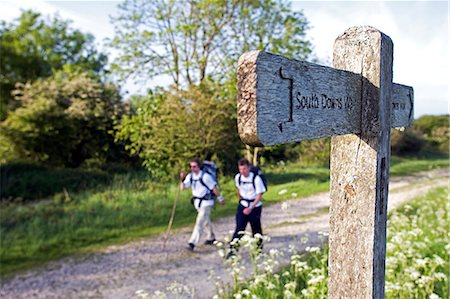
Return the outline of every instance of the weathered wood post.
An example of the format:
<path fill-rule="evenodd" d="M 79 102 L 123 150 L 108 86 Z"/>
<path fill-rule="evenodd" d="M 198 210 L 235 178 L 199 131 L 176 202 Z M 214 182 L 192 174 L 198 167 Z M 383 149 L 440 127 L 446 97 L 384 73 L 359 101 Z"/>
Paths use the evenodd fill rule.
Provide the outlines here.
<path fill-rule="evenodd" d="M 386 239 L 386 225 L 390 151 L 391 106 L 393 45 L 390 38 L 374 28 L 366 27 L 355 27 L 348 30 L 336 39 L 334 46 L 333 64 L 336 68 L 353 72 L 362 75 L 361 129 L 360 133 L 333 137 L 331 143 L 330 169 L 331 173 L 331 193 L 329 252 L 329 298 L 384 298 Z"/>
<path fill-rule="evenodd" d="M 329 298 L 384 298 L 386 220 L 390 147 L 390 128 L 411 125 L 413 118 L 413 87 L 392 83 L 392 57 L 393 45 L 391 39 L 373 27 L 351 27 L 336 40 L 334 50 L 334 69 L 259 51 L 248 52 L 242 55 L 238 63 L 238 128 L 241 139 L 247 144 L 257 146 L 272 145 L 323 137 L 337 136 L 332 138 L 331 169 L 330 249 L 329 268 Z"/>

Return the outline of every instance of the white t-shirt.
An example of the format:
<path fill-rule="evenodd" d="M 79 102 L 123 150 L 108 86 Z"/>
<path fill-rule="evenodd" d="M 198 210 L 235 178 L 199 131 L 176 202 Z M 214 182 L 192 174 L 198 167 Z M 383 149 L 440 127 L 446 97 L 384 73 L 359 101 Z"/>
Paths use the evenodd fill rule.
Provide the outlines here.
<path fill-rule="evenodd" d="M 257 175 L 255 179 L 255 187 L 253 187 L 253 181 L 254 173 L 250 172 L 248 177 L 243 176 L 239 172 L 235 177 L 235 184 L 239 191 L 241 197 L 248 200 L 253 200 L 257 198 L 257 194 L 261 194 L 267 191 L 262 180 L 260 176 Z M 249 207 L 249 202 L 241 199 L 240 204 L 245 207 Z M 262 200 L 257 203 L 256 207 L 262 206 Z M 239 184 L 239 176 L 240 178 L 241 184 Z"/>
<path fill-rule="evenodd" d="M 201 171 L 197 174 L 192 172 L 188 174 L 183 182 L 186 188 L 192 187 L 192 195 L 196 198 L 194 201 L 195 208 L 199 208 L 200 198 L 204 198 L 217 184 L 217 183 L 210 174 L 206 172 L 203 174 L 203 171 Z M 200 206 L 214 206 L 214 200 L 203 200 Z M 203 181 L 208 188 L 203 185 L 200 180 L 202 173 L 203 175 Z M 192 186 L 191 183 L 191 176 L 192 178 Z"/>

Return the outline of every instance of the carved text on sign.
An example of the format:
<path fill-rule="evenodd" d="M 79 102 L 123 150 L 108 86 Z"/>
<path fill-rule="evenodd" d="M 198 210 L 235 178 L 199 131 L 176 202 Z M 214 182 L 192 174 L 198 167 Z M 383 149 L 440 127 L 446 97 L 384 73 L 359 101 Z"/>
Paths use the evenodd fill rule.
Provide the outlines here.
<path fill-rule="evenodd" d="M 357 134 L 361 132 L 363 99 L 362 87 L 373 84 L 359 73 L 322 66 L 304 61 L 300 61 L 261 51 L 254 51 L 243 54 L 240 58 L 238 64 L 238 87 L 240 98 L 238 107 L 238 128 L 240 136 L 245 143 L 257 146 L 280 144 L 318 138 L 347 134 Z M 392 83 L 389 89 L 390 96 L 389 109 L 391 127 L 399 127 L 408 126 L 413 120 L 413 89 L 408 86 Z"/>
<path fill-rule="evenodd" d="M 337 109 L 341 110 L 343 109 L 350 110 L 354 108 L 354 101 L 351 97 L 347 96 L 343 97 L 335 97 L 329 96 L 325 94 L 318 94 L 314 93 L 310 95 L 303 95 L 299 91 L 296 98 L 297 102 L 296 106 L 295 106 L 297 110 L 319 109 L 326 110 L 333 109 Z"/>

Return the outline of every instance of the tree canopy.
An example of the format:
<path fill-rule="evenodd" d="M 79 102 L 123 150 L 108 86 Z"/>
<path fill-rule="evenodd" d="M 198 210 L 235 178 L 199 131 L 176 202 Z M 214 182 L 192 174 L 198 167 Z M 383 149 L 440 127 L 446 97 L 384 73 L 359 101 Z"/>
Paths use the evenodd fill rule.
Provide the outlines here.
<path fill-rule="evenodd" d="M 97 51 L 94 42 L 94 37 L 90 34 L 85 34 L 71 27 L 71 23 L 56 16 L 52 18 L 45 18 L 39 13 L 28 10 L 23 12 L 19 18 L 10 23 L 0 22 L 0 51 L 2 58 L 0 62 L 0 91 L 0 121 L 6 118 L 8 108 L 14 109 L 18 106 L 12 100 L 11 92 L 15 87 L 15 83 L 23 83 L 50 76 L 55 72 L 68 66 L 96 74 L 101 74 L 104 70 L 107 60 L 105 55 Z"/>
<path fill-rule="evenodd" d="M 115 144 L 113 136 L 109 133 L 113 128 L 114 119 L 120 116 L 123 112 L 123 108 L 118 91 L 115 86 L 102 83 L 95 77 L 85 72 L 75 72 L 64 69 L 47 78 L 42 78 L 30 83 L 20 84 L 15 92 L 15 98 L 20 107 L 10 112 L 6 120 L 0 123 L 0 154 L 2 162 L 9 160 L 29 160 L 56 166 L 76 167 L 85 164 L 93 163 L 98 165 L 112 158 L 116 158 L 119 145 Z"/>
<path fill-rule="evenodd" d="M 292 12 L 288 1 L 258 0 L 198 0 L 170 1 L 160 0 L 149 1 L 141 0 L 126 0 L 120 7 L 120 14 L 112 20 L 115 26 L 115 35 L 110 44 L 121 53 L 113 67 L 124 77 L 135 76 L 148 82 L 155 77 L 167 74 L 176 88 L 185 87 L 202 82 L 208 76 L 217 81 L 225 79 L 234 72 L 236 59 L 245 51 L 258 49 L 298 58 L 306 58 L 311 52 L 311 44 L 306 40 L 305 35 L 308 24 L 306 19 L 301 12 Z"/>

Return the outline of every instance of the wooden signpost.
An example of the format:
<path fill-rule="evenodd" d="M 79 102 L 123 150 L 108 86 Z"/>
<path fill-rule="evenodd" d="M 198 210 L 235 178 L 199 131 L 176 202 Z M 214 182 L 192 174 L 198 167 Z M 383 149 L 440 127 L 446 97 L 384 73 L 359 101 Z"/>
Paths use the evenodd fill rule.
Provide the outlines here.
<path fill-rule="evenodd" d="M 333 68 L 291 59 L 260 51 L 249 52 L 242 55 L 238 63 L 238 128 L 241 139 L 247 144 L 257 146 L 273 145 L 331 136 L 330 230 L 329 241 L 329 298 L 384 298 L 387 199 L 388 193 L 390 146 L 390 128 L 409 126 L 413 120 L 413 87 L 392 83 L 393 44 L 390 38 L 373 27 L 351 27 L 337 38 L 334 45 Z"/>

